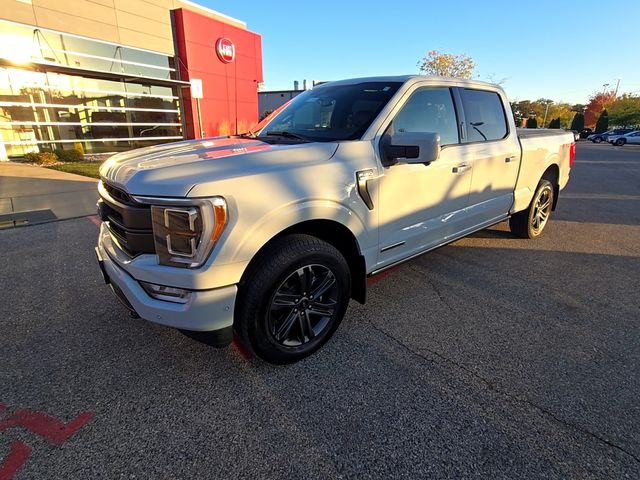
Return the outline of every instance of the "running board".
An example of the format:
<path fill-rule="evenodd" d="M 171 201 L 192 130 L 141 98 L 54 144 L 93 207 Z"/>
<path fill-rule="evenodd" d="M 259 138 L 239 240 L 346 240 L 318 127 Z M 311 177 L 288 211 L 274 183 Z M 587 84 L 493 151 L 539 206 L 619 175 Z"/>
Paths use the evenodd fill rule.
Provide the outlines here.
<path fill-rule="evenodd" d="M 494 220 L 482 226 L 465 233 L 452 238 L 421 251 L 399 260 L 373 271 L 366 276 L 371 277 L 391 268 L 406 262 L 424 254 L 447 245 L 456 241 L 497 224 L 509 219 L 511 215 L 507 215 L 498 220 Z"/>

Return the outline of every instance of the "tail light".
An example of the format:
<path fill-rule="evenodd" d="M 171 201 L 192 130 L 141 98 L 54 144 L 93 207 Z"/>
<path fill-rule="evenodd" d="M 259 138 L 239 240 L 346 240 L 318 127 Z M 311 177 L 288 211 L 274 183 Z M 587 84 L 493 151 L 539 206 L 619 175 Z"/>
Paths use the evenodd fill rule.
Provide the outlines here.
<path fill-rule="evenodd" d="M 576 153 L 576 143 L 574 142 L 570 144 L 569 149 L 569 163 L 570 169 L 573 165 Z"/>

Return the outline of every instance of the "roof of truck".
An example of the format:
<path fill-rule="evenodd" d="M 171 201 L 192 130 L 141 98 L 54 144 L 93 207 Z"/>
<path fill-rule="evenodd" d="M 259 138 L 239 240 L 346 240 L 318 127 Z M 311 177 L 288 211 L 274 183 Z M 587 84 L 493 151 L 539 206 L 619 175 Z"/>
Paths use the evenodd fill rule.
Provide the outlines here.
<path fill-rule="evenodd" d="M 384 76 L 364 77 L 340 80 L 323 83 L 313 88 L 320 88 L 331 85 L 345 85 L 369 82 L 401 82 L 403 83 L 423 81 L 427 80 L 436 83 L 440 83 L 460 85 L 465 85 L 477 87 L 483 87 L 500 88 L 499 86 L 491 83 L 470 79 L 455 78 L 439 76 L 415 75 L 401 75 L 397 76 Z"/>

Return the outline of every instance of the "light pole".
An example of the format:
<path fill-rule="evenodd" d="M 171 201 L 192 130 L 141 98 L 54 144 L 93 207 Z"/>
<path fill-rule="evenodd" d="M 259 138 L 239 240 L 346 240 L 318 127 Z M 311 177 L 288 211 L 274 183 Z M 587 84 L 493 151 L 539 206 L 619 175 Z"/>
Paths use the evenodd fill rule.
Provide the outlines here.
<path fill-rule="evenodd" d="M 548 100 L 544 103 L 546 103 L 545 113 L 542 126 L 541 128 L 544 128 L 546 123 L 547 116 L 549 107 L 549 105 L 553 103 L 553 101 L 552 100 Z"/>

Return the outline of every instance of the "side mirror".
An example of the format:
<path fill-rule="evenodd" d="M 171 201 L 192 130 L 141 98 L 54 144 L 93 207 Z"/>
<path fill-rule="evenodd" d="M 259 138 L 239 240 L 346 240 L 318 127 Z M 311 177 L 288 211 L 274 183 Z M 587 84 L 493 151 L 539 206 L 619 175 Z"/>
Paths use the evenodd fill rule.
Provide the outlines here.
<path fill-rule="evenodd" d="M 401 158 L 404 163 L 419 163 L 426 164 L 434 161 L 438 159 L 440 151 L 440 134 L 432 132 L 399 132 L 392 135 L 386 135 L 381 142 L 381 147 L 384 164 L 388 166 L 397 164 Z"/>

